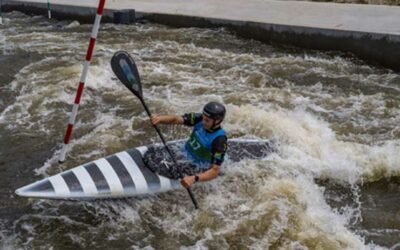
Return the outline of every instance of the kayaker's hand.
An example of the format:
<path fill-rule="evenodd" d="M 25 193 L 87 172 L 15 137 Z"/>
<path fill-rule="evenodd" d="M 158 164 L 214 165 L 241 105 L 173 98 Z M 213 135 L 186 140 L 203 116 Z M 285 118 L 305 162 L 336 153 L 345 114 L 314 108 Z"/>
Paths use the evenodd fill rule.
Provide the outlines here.
<path fill-rule="evenodd" d="M 152 114 L 150 120 L 150 121 L 152 125 L 156 125 L 157 124 L 161 121 L 159 116 Z"/>
<path fill-rule="evenodd" d="M 195 181 L 195 176 L 188 176 L 184 177 L 181 181 L 182 186 L 186 187 L 184 188 L 189 188 L 191 184 L 192 185 Z"/>

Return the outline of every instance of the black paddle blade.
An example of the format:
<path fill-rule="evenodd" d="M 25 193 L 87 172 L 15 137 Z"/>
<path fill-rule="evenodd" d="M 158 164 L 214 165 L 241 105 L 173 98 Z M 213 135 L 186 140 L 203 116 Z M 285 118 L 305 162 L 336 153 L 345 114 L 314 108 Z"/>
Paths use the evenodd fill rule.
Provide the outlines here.
<path fill-rule="evenodd" d="M 111 60 L 111 66 L 113 71 L 120 81 L 133 93 L 139 98 L 142 99 L 142 89 L 140 81 L 140 77 L 135 63 L 132 57 L 125 51 L 117 51 L 113 56 Z"/>

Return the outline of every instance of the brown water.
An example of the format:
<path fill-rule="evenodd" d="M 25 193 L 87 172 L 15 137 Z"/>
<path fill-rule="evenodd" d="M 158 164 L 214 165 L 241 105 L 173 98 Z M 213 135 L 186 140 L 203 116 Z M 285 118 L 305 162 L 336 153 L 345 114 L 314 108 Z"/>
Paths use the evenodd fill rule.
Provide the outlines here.
<path fill-rule="evenodd" d="M 15 12 L 5 14 L 6 25 L 0 27 L 0 246 L 6 249 L 65 249 L 78 248 L 93 249 L 126 248 L 141 249 L 363 249 L 396 248 L 400 243 L 400 96 L 400 75 L 339 54 L 270 46 L 255 41 L 240 39 L 225 29 L 177 29 L 155 24 L 138 24 L 129 26 L 106 24 L 101 29 L 66 163 L 59 166 L 57 160 L 86 51 L 91 25 L 76 25 L 71 21 L 49 21 L 42 17 L 31 17 Z M 181 191 L 127 199 L 84 202 L 52 201 L 21 198 L 14 195 L 15 189 L 47 176 L 100 157 L 136 146 L 158 142 L 158 138 L 150 126 L 139 102 L 115 78 L 109 65 L 110 57 L 119 49 L 128 50 L 136 60 L 142 77 L 145 98 L 153 113 L 182 113 L 201 110 L 204 103 L 213 100 L 225 103 L 229 111 L 224 126 L 232 137 L 273 138 L 279 143 L 278 152 L 262 160 L 244 161 L 224 167 L 225 176 L 193 188 L 202 209 L 194 211 L 186 193 Z M 191 131 L 178 127 L 162 127 L 167 139 L 184 138 Z"/>

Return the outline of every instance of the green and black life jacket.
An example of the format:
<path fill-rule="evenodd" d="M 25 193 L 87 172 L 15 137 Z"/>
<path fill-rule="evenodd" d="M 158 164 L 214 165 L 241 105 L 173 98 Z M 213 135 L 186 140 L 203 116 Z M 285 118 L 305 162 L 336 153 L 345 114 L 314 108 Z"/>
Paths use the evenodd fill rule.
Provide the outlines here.
<path fill-rule="evenodd" d="M 226 135 L 224 129 L 220 128 L 213 132 L 210 132 L 205 129 L 204 130 L 203 121 L 201 121 L 194 126 L 192 133 L 189 139 L 185 145 L 185 149 L 189 155 L 192 161 L 201 165 L 208 164 L 207 168 L 211 162 L 211 152 L 212 144 L 215 139 L 220 136 Z"/>

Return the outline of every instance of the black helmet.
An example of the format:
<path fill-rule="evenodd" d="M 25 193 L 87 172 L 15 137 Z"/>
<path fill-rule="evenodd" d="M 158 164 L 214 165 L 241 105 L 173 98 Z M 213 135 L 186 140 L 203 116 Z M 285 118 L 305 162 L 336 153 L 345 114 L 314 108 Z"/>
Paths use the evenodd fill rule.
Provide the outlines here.
<path fill-rule="evenodd" d="M 214 120 L 218 120 L 222 121 L 224 119 L 226 112 L 226 110 L 223 104 L 216 102 L 210 102 L 204 106 L 203 110 L 203 114 L 208 117 Z"/>

